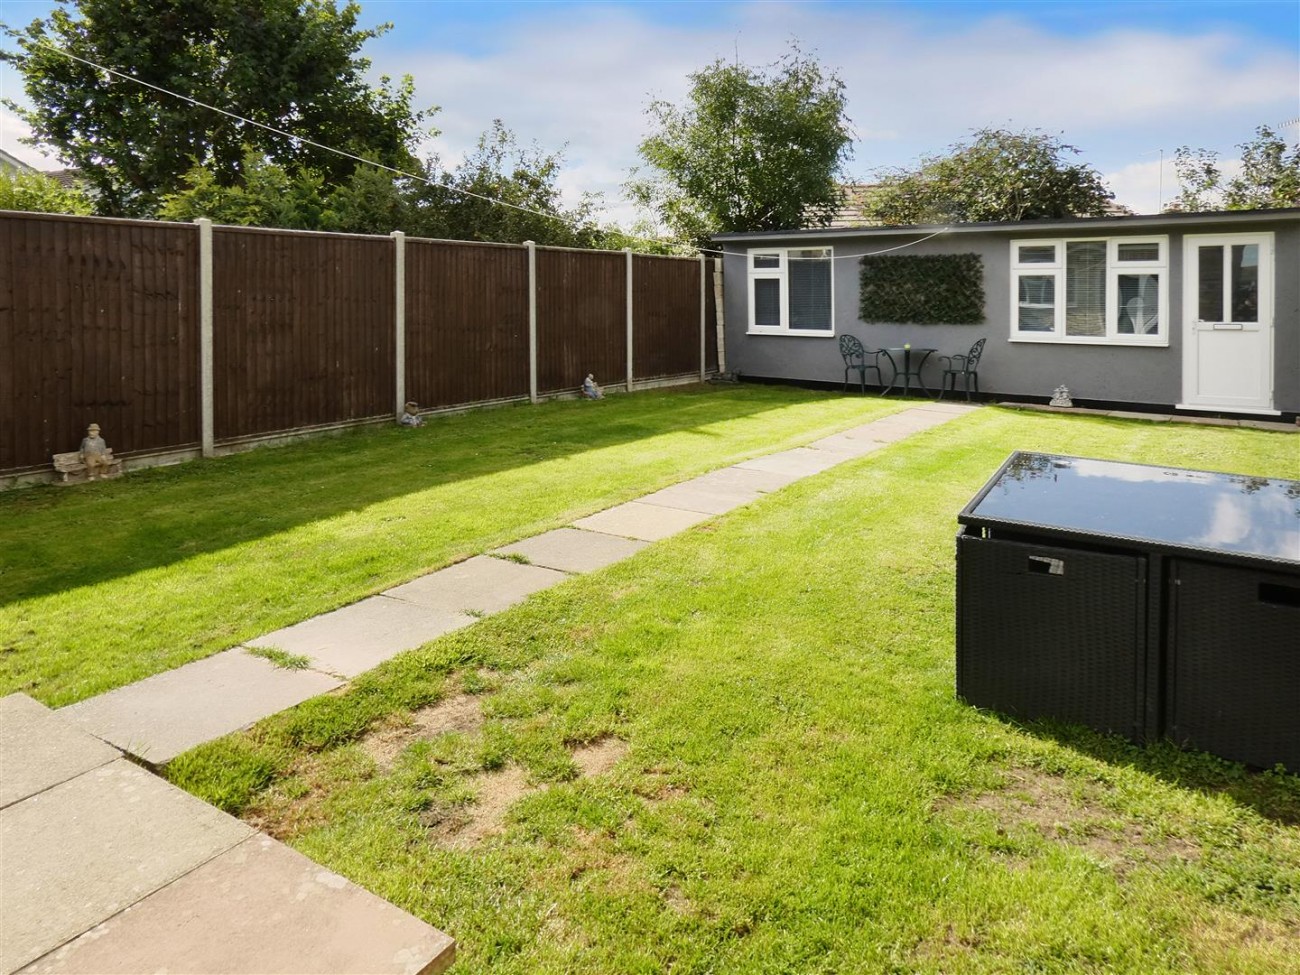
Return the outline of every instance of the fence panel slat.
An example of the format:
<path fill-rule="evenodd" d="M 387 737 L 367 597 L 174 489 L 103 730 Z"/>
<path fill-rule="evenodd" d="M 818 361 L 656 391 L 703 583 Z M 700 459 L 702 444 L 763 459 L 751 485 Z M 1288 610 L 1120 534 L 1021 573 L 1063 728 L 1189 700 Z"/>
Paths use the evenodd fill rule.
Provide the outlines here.
<path fill-rule="evenodd" d="M 593 373 L 599 383 L 618 382 L 626 375 L 626 255 L 619 253 L 537 249 L 538 328 L 538 384 L 542 393 L 578 389 L 587 373 Z"/>
<path fill-rule="evenodd" d="M 394 269 L 391 239 L 274 232 L 217 226 L 213 232 L 214 334 L 214 422 L 217 441 L 391 414 L 395 385 L 392 372 L 395 345 L 392 294 Z"/>
<path fill-rule="evenodd" d="M 700 286 L 698 261 L 640 255 L 635 255 L 633 265 L 634 379 L 641 380 L 699 372 Z"/>
<path fill-rule="evenodd" d="M 6 214 L 0 224 L 4 266 L 0 358 L 0 470 L 18 470 L 48 467 L 51 453 L 76 450 L 90 422 L 100 423 L 106 440 L 119 455 L 161 450 L 197 442 L 197 360 L 189 352 L 196 332 L 197 234 L 192 226 L 69 218 L 42 214 Z"/>
<path fill-rule="evenodd" d="M 528 395 L 528 298 L 527 253 L 524 248 L 449 243 L 408 238 L 406 245 L 406 395 L 426 409 Z"/>

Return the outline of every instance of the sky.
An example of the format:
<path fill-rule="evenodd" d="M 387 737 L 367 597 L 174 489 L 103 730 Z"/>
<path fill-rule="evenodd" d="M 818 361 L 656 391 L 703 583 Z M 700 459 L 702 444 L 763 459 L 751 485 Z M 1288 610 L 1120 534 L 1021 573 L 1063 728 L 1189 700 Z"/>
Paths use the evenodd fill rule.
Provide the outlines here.
<path fill-rule="evenodd" d="M 1082 150 L 1077 158 L 1100 171 L 1120 202 L 1139 212 L 1156 212 L 1178 192 L 1172 162 L 1175 148 L 1185 145 L 1216 150 L 1230 173 L 1241 145 L 1264 123 L 1294 143 L 1300 138 L 1300 0 L 1133 0 L 1115 3 L 1098 0 L 934 0 L 930 2 L 833 2 L 770 0 L 759 2 L 432 2 L 428 0 L 361 0 L 363 27 L 391 21 L 393 29 L 364 48 L 378 74 L 414 77 L 417 107 L 439 106 L 425 149 L 455 163 L 498 117 L 525 143 L 564 153 L 561 187 L 571 202 L 583 192 L 602 193 L 606 219 L 628 224 L 636 215 L 620 189 L 638 160 L 637 145 L 650 131 L 645 109 L 655 97 L 682 105 L 692 73 L 719 58 L 763 66 L 776 60 L 793 40 L 844 81 L 855 140 L 846 179 L 868 182 L 877 171 L 910 166 L 987 126 L 1043 130 Z M 58 168 L 18 142 L 26 130 L 11 112 L 0 109 L 0 147 L 42 168 Z M 43 0 L 0 0 L 0 23 L 25 24 L 55 6 Z M 21 76 L 0 64 L 0 96 L 23 101 Z"/>

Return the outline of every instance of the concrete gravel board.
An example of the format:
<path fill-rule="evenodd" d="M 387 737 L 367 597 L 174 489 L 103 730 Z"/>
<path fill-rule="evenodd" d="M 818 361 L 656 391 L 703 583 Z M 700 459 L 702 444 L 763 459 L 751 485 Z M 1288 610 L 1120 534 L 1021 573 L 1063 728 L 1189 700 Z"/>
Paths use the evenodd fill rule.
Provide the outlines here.
<path fill-rule="evenodd" d="M 724 514 L 736 508 L 752 502 L 762 496 L 760 492 L 735 488 L 702 486 L 697 479 L 669 487 L 637 499 L 642 503 L 701 512 L 715 515 Z"/>
<path fill-rule="evenodd" d="M 628 558 L 645 547 L 645 542 L 572 528 L 561 528 L 497 549 L 497 553 L 523 555 L 533 564 L 573 573 L 593 571 Z"/>
<path fill-rule="evenodd" d="M 628 502 L 574 522 L 575 526 L 590 531 L 646 541 L 657 541 L 671 536 L 713 517 L 708 514 L 634 502 Z"/>
<path fill-rule="evenodd" d="M 745 469 L 772 472 L 803 477 L 820 473 L 842 462 L 845 459 L 830 452 L 801 447 L 741 462 L 735 466 Z"/>
<path fill-rule="evenodd" d="M 393 657 L 474 622 L 474 618 L 464 613 L 425 608 L 403 600 L 382 596 L 375 596 L 251 641 L 247 646 L 276 648 L 309 658 L 313 668 L 348 678 L 354 677 Z"/>
<path fill-rule="evenodd" d="M 0 698 L 0 778 L 0 809 L 119 758 L 121 754 L 117 749 L 76 728 L 45 706 L 23 694 L 17 693 Z"/>
<path fill-rule="evenodd" d="M 248 826 L 176 788 L 125 759 L 118 759 L 0 811 L 0 850 L 4 851 L 0 874 L 0 971 L 11 972 L 38 958 L 252 835 Z"/>
<path fill-rule="evenodd" d="M 445 970 L 454 959 L 454 942 L 445 934 L 268 837 L 256 834 L 24 969 L 24 973 L 78 973 L 110 975 L 142 972 L 309 973 L 424 975 Z"/>
<path fill-rule="evenodd" d="M 64 720 L 151 763 L 162 763 L 195 746 L 248 726 L 259 720 L 339 686 L 340 680 L 311 670 L 289 670 L 236 648 L 66 707 L 57 712 Z"/>
<path fill-rule="evenodd" d="M 466 613 L 473 611 L 487 614 L 501 611 L 523 600 L 532 593 L 549 587 L 563 580 L 566 575 L 556 570 L 485 556 L 478 556 L 434 572 L 385 592 L 385 596 L 443 612 Z"/>

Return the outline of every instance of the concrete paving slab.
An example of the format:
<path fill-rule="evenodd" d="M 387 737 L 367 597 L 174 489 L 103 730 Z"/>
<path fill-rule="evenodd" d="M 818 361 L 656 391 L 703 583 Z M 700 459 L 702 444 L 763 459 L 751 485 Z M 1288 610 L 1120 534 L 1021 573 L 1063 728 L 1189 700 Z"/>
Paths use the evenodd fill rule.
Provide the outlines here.
<path fill-rule="evenodd" d="M 383 595 L 435 610 L 454 613 L 493 613 L 501 611 L 525 599 L 528 595 L 556 584 L 565 578 L 564 573 L 539 566 L 522 564 L 488 556 L 477 556 L 386 591 Z"/>
<path fill-rule="evenodd" d="M 804 477 L 822 472 L 842 462 L 844 458 L 829 451 L 801 447 L 741 462 L 735 466 L 743 469 L 769 472 Z"/>
<path fill-rule="evenodd" d="M 655 541 L 667 538 L 713 517 L 708 514 L 634 502 L 629 502 L 576 521 L 574 525 L 584 530 L 646 541 Z"/>
<path fill-rule="evenodd" d="M 118 750 L 90 735 L 73 727 L 47 707 L 19 692 L 0 699 L 0 790 L 0 809 L 121 757 Z"/>
<path fill-rule="evenodd" d="M 924 411 L 945 413 L 954 416 L 963 415 L 980 409 L 979 404 L 945 400 L 920 405 L 913 408 Z"/>
<path fill-rule="evenodd" d="M 354 677 L 397 655 L 474 622 L 473 617 L 461 612 L 432 609 L 382 595 L 375 596 L 251 641 L 247 646 L 276 648 L 308 657 L 313 668 L 348 678 Z"/>
<path fill-rule="evenodd" d="M 3 869 L 0 873 L 0 971 L 12 972 L 47 953 L 252 835 L 250 827 L 176 788 L 125 759 L 118 759 L 0 811 L 0 848 L 3 852 Z"/>
<path fill-rule="evenodd" d="M 151 763 L 162 763 L 191 748 L 250 725 L 263 718 L 339 686 L 340 680 L 312 670 L 289 670 L 236 648 L 61 709 L 57 714 L 71 724 Z"/>
<path fill-rule="evenodd" d="M 859 436 L 854 436 L 847 433 L 842 433 L 823 438 L 808 445 L 810 448 L 832 452 L 841 455 L 845 460 L 861 457 L 887 446 L 887 444 L 873 437 Z"/>
<path fill-rule="evenodd" d="M 700 478 L 654 492 L 639 499 L 640 503 L 717 515 L 725 513 L 756 500 L 762 496 L 760 492 L 733 487 L 701 485 Z"/>
<path fill-rule="evenodd" d="M 447 935 L 264 835 L 250 838 L 27 967 L 23 973 L 80 973 L 106 975 L 144 972 L 267 973 L 356 973 L 424 975 L 445 970 L 454 959 L 454 942 Z"/>
<path fill-rule="evenodd" d="M 693 482 L 707 488 L 720 487 L 732 487 L 764 493 L 771 493 L 779 490 L 800 479 L 798 476 L 746 469 L 732 466 L 710 472 L 695 478 Z"/>
<path fill-rule="evenodd" d="M 645 547 L 646 542 L 573 528 L 559 528 L 496 550 L 502 554 L 517 554 L 525 556 L 534 564 L 573 573 L 593 571 L 629 557 Z"/>

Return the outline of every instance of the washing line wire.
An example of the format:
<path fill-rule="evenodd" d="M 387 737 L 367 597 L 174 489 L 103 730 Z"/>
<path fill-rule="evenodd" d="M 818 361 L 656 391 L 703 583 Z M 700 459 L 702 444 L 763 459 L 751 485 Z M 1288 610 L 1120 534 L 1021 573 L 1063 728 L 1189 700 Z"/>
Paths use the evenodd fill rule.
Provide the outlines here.
<path fill-rule="evenodd" d="M 240 115 L 189 96 L 154 84 L 72 53 L 58 46 L 40 40 L 30 39 L 27 43 L 61 55 L 114 77 L 133 82 L 160 93 L 315 148 L 410 179 L 496 205 L 567 224 L 568 220 L 557 215 L 493 198 L 402 170 Z M 873 256 L 913 246 L 949 231 L 947 226 L 918 240 L 864 254 L 844 255 L 832 259 L 858 259 L 864 256 Z M 672 245 L 672 241 L 637 236 L 618 230 L 618 234 L 629 240 Z M 715 254 L 723 256 L 739 253 L 719 249 L 699 247 L 700 254 Z"/>

